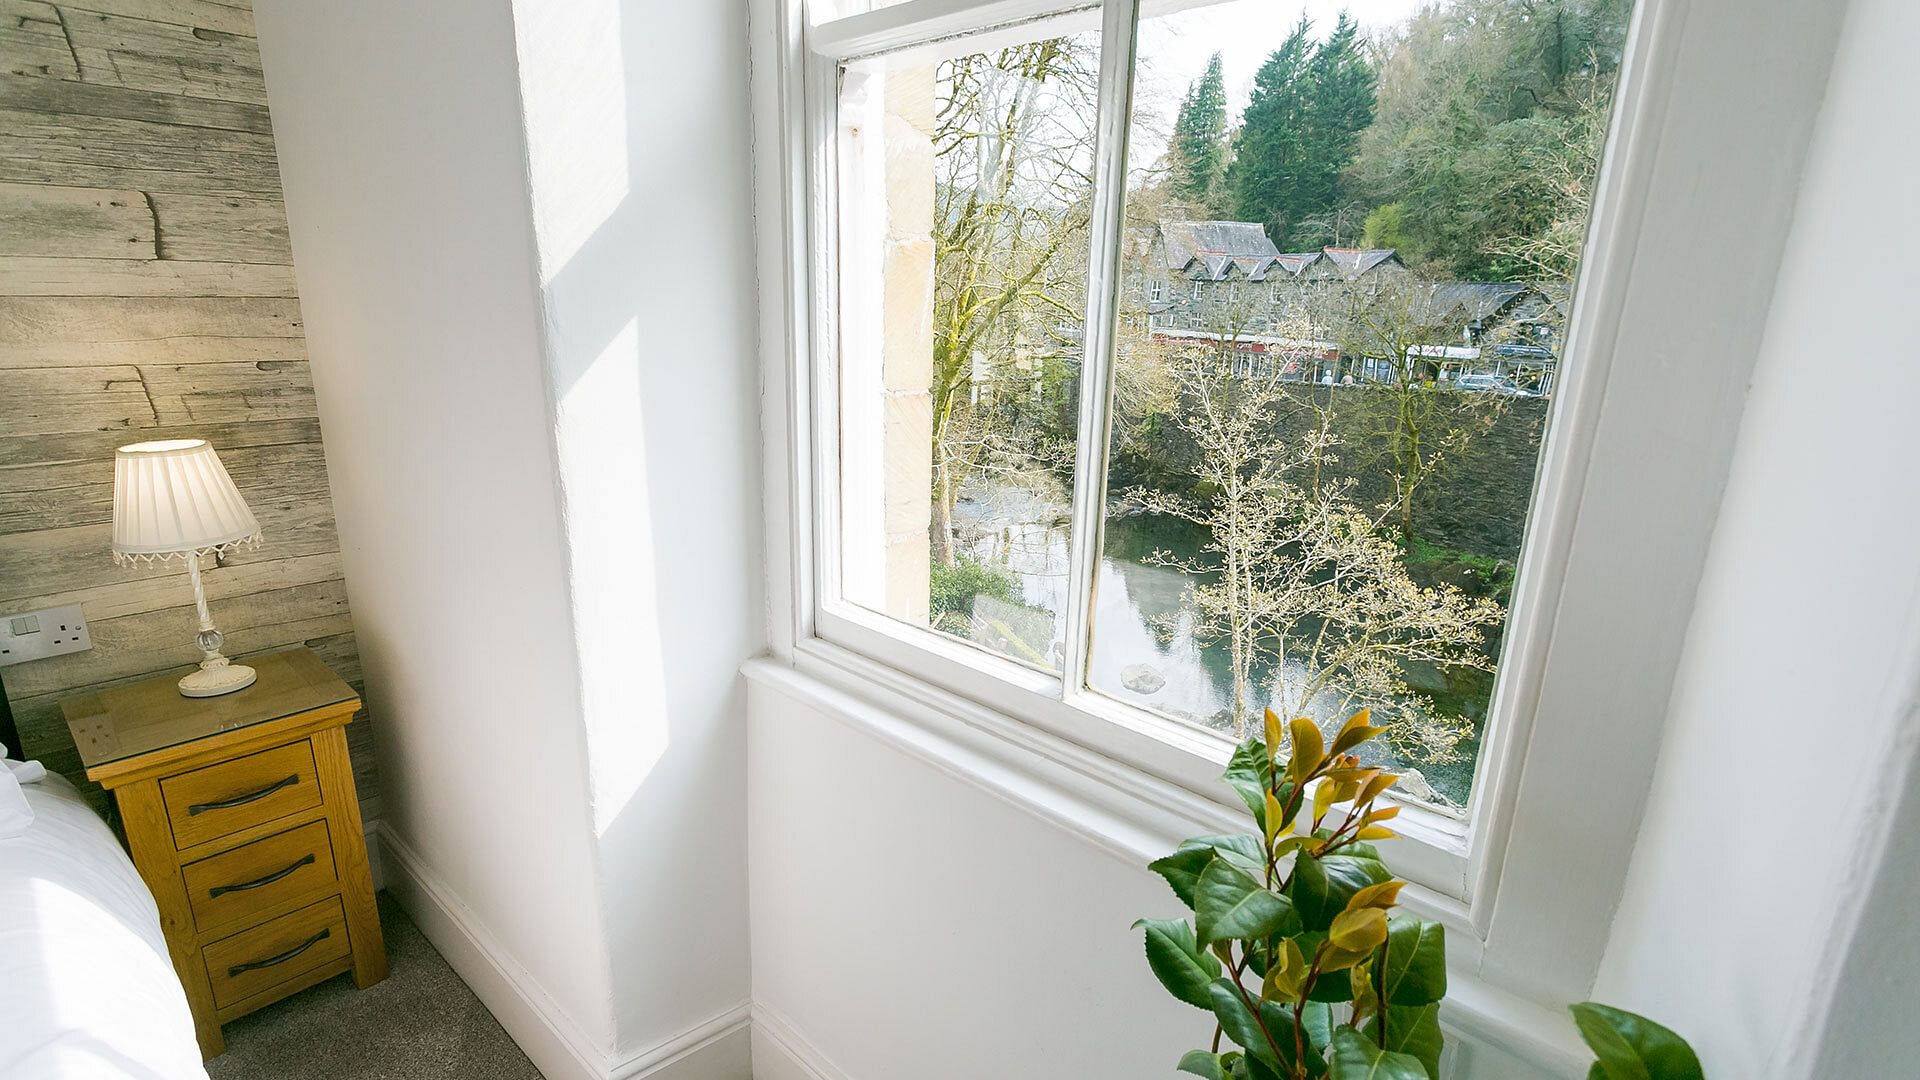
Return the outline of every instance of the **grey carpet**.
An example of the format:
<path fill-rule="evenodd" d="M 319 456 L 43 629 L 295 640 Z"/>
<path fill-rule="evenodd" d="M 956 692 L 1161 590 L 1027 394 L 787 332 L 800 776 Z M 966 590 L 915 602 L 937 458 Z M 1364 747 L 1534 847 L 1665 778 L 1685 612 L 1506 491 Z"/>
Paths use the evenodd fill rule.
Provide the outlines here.
<path fill-rule="evenodd" d="M 339 976 L 224 1026 L 227 1053 L 207 1064 L 213 1080 L 539 1080 L 541 1076 L 476 997 L 386 893 L 380 893 L 380 912 L 390 963 L 389 978 L 361 992 L 348 975 Z"/>

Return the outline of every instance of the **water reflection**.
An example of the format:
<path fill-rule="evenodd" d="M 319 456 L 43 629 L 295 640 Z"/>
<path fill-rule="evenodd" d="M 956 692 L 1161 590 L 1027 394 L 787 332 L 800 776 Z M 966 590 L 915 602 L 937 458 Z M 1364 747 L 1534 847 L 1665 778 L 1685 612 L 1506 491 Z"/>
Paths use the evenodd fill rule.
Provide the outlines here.
<path fill-rule="evenodd" d="M 1178 570 L 1147 561 L 1156 549 L 1189 559 L 1199 554 L 1204 537 L 1195 525 L 1170 519 L 1123 515 L 1107 518 L 1094 620 L 1095 649 L 1090 650 L 1088 686 L 1106 695 L 1216 730 L 1230 730 L 1233 695 L 1230 653 L 1224 640 L 1203 645 L 1193 638 L 1193 617 L 1182 601 L 1187 578 Z M 1007 568 L 1018 578 L 1019 602 L 996 609 L 993 626 L 1019 626 L 1037 661 L 1058 668 L 1062 654 L 1069 571 L 1069 535 L 1065 503 L 1021 488 L 971 491 L 955 506 L 954 521 L 960 551 L 989 565 Z M 1471 754 L 1463 768 L 1431 767 L 1405 781 L 1408 791 L 1441 805 L 1464 803 L 1471 781 Z M 1255 665 L 1250 702 L 1269 700 L 1276 681 L 1300 679 L 1304 673 L 1297 662 L 1280 667 L 1266 661 Z M 1338 702 L 1325 695 L 1307 710 L 1329 731 L 1345 719 Z M 1369 762 L 1407 769 L 1382 740 L 1364 749 Z M 979 642 L 1004 653 L 1019 654 L 997 637 Z M 976 634 L 997 635 L 976 618 Z"/>

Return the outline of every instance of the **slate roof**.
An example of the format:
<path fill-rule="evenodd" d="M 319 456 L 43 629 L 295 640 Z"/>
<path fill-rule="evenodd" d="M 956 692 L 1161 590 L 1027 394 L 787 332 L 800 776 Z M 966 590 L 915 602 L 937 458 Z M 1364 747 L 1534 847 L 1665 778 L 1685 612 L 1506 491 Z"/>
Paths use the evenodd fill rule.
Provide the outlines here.
<path fill-rule="evenodd" d="M 1221 281 L 1237 270 L 1247 280 L 1260 282 L 1276 269 L 1295 276 L 1324 259 L 1344 277 L 1352 280 L 1385 263 L 1402 264 L 1393 249 L 1326 248 L 1321 251 L 1281 253 L 1259 223 L 1211 220 L 1207 221 L 1167 221 L 1160 224 L 1157 242 L 1166 269 L 1193 279 Z M 1143 229 L 1130 238 L 1131 249 L 1145 255 L 1154 242 Z"/>
<path fill-rule="evenodd" d="M 1167 254 L 1167 264 L 1170 269 L 1184 268 L 1194 257 L 1224 257 L 1237 260 L 1270 260 L 1280 253 L 1259 224 L 1250 222 L 1220 221 L 1169 221 L 1162 224 Z"/>
<path fill-rule="evenodd" d="M 1279 267 L 1291 274 L 1297 275 L 1315 262 L 1327 258 L 1323 252 L 1282 253 L 1276 256 L 1276 262 Z"/>
<path fill-rule="evenodd" d="M 1370 249 L 1335 247 L 1323 248 L 1325 257 L 1332 261 L 1345 277 L 1354 278 L 1390 260 L 1398 262 L 1398 257 L 1394 249 Z"/>
<path fill-rule="evenodd" d="M 1456 314 L 1467 322 L 1480 322 L 1492 318 L 1529 290 L 1528 285 L 1517 283 L 1446 282 L 1433 285 L 1429 300 L 1430 311 L 1435 315 L 1450 316 Z"/>

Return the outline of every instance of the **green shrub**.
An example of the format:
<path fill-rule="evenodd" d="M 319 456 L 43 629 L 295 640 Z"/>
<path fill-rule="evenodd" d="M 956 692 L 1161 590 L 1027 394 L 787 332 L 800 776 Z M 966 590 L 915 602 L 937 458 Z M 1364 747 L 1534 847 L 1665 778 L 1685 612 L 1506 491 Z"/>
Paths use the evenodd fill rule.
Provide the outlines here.
<path fill-rule="evenodd" d="M 989 564 L 973 556 L 960 555 L 952 567 L 935 563 L 930 574 L 930 613 L 936 623 L 945 615 L 971 617 L 976 597 L 984 596 L 1010 603 L 1018 603 L 1021 598 L 1020 584 L 1016 575 L 1006 567 Z"/>

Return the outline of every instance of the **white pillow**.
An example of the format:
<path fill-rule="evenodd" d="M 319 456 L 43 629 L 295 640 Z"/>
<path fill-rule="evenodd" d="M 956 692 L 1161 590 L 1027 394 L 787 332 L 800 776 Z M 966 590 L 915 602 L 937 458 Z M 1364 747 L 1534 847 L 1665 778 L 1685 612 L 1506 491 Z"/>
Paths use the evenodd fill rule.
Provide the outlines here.
<path fill-rule="evenodd" d="M 0 762 L 0 839 L 23 835 L 34 819 L 34 811 L 21 789 L 10 763 Z M 0 756 L 4 756 L 4 748 L 0 748 Z"/>

